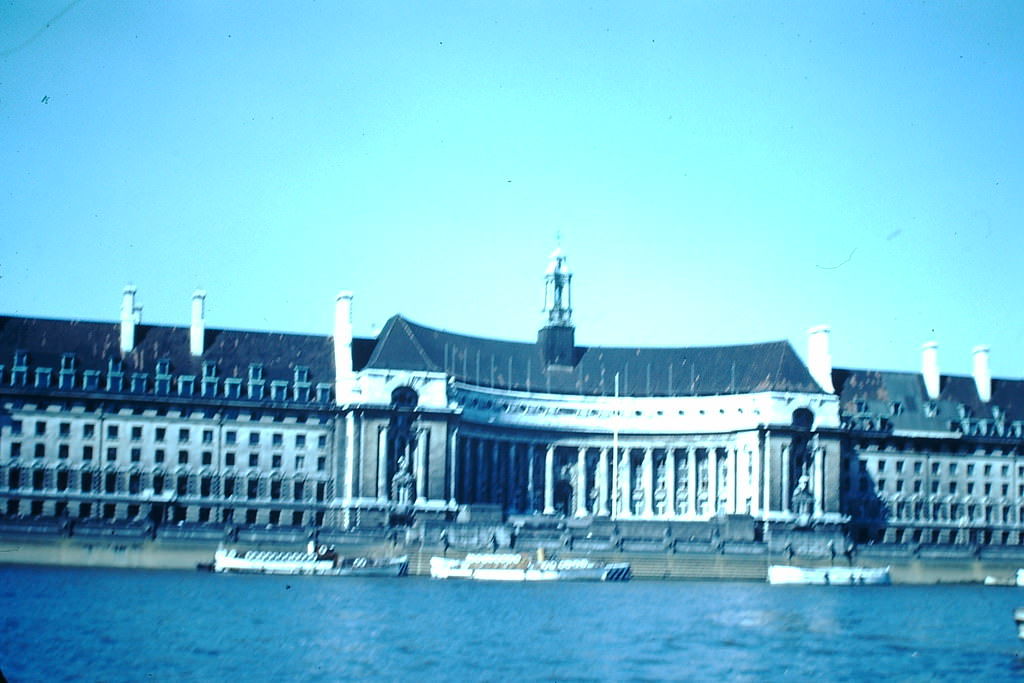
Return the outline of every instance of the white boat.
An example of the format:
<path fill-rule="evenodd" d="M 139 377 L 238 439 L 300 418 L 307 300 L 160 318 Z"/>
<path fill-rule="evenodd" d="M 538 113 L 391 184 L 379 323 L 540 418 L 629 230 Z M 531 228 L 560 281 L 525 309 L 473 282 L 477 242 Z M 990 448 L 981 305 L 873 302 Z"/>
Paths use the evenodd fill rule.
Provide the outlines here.
<path fill-rule="evenodd" d="M 1018 630 L 1018 637 L 1024 640 L 1024 608 L 1016 608 L 1014 611 L 1014 617 Z"/>
<path fill-rule="evenodd" d="M 404 576 L 408 569 L 407 556 L 388 558 L 356 557 L 349 558 L 339 557 L 333 549 L 323 545 L 316 547 L 311 543 L 307 552 L 239 551 L 232 549 L 217 549 L 211 569 L 216 572 L 299 575 L 354 576 Z"/>
<path fill-rule="evenodd" d="M 467 555 L 463 560 L 432 556 L 430 564 L 431 577 L 439 579 L 466 579 L 492 581 L 628 581 L 631 577 L 630 563 L 603 563 L 584 558 L 562 559 L 544 559 L 542 552 L 535 561 L 530 556 L 518 553 L 478 553 Z"/>
<path fill-rule="evenodd" d="M 886 585 L 891 583 L 889 567 L 879 568 L 857 567 L 827 567 L 813 568 L 782 565 L 771 565 L 768 569 L 767 582 L 774 585 L 794 584 L 803 585 Z"/>

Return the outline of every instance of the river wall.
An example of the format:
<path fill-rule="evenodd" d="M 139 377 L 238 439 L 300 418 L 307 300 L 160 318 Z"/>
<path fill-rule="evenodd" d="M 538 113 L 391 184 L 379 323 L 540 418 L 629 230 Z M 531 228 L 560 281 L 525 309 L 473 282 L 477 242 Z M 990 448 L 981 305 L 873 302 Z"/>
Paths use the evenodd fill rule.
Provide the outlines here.
<path fill-rule="evenodd" d="M 578 548 L 545 549 L 547 557 L 587 557 L 597 560 L 630 562 L 636 579 L 657 580 L 722 580 L 765 581 L 769 564 L 790 564 L 806 566 L 855 565 L 878 567 L 890 566 L 893 584 L 980 583 L 989 575 L 1003 581 L 1012 580 L 1018 568 L 1024 567 L 1024 549 L 974 550 L 967 548 L 910 548 L 903 546 L 863 546 L 846 556 L 830 557 L 770 553 L 765 543 L 736 548 L 619 550 L 592 551 Z M 59 537 L 6 533 L 0 534 L 0 564 L 17 564 L 144 569 L 194 570 L 199 563 L 211 562 L 214 551 L 224 541 L 205 538 L 177 538 Z M 411 575 L 429 575 L 429 558 L 435 555 L 462 557 L 468 552 L 480 552 L 480 548 L 469 549 L 426 543 L 389 534 L 381 537 L 350 535 L 341 539 L 317 539 L 335 545 L 342 555 L 409 555 Z M 236 549 L 297 550 L 306 547 L 302 533 L 290 540 L 242 539 L 227 543 Z M 513 550 L 533 554 L 537 549 L 522 543 Z"/>

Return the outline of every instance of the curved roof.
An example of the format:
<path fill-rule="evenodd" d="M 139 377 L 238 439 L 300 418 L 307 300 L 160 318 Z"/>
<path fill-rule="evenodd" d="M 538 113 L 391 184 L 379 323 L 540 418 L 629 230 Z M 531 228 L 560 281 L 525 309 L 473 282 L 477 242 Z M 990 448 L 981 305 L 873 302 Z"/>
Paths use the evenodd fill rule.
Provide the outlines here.
<path fill-rule="evenodd" d="M 615 375 L 619 375 L 619 393 L 623 396 L 695 396 L 780 391 L 823 393 L 788 341 L 729 346 L 665 348 L 576 347 L 575 363 L 572 367 L 546 366 L 537 344 L 468 336 L 422 326 L 395 315 L 385 324 L 366 367 L 373 368 L 443 372 L 469 384 L 510 390 L 585 395 L 612 395 L 615 390 Z"/>

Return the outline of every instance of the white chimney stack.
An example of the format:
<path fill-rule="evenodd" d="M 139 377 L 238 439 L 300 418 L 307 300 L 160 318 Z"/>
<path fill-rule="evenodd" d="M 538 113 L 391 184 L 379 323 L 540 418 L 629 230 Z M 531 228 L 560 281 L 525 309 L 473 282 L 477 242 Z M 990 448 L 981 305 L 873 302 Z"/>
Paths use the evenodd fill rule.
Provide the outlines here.
<path fill-rule="evenodd" d="M 124 288 L 120 319 L 120 349 L 123 355 L 129 353 L 134 349 L 135 341 L 135 326 L 141 322 L 141 308 L 135 305 L 136 287 L 129 285 Z"/>
<path fill-rule="evenodd" d="M 940 394 L 940 374 L 937 357 L 938 342 L 930 341 L 922 345 L 922 374 L 928 398 L 932 400 L 938 399 Z"/>
<path fill-rule="evenodd" d="M 204 306 L 206 291 L 198 290 L 194 292 L 192 299 L 192 309 L 190 335 L 190 350 L 192 356 L 201 356 L 204 352 L 205 330 Z"/>
<path fill-rule="evenodd" d="M 834 393 L 834 387 L 832 381 L 832 360 L 829 348 L 830 328 L 824 324 L 811 328 L 807 331 L 808 337 L 808 368 L 815 381 L 828 393 Z"/>
<path fill-rule="evenodd" d="M 353 295 L 352 291 L 341 291 L 337 297 L 335 311 L 334 334 L 334 346 L 336 377 L 336 401 L 340 406 L 348 401 L 353 389 L 352 342 L 353 335 L 351 313 Z"/>
<path fill-rule="evenodd" d="M 991 400 L 991 373 L 989 365 L 989 355 L 990 347 L 983 345 L 973 348 L 973 375 L 979 397 L 982 402 L 987 403 Z"/>

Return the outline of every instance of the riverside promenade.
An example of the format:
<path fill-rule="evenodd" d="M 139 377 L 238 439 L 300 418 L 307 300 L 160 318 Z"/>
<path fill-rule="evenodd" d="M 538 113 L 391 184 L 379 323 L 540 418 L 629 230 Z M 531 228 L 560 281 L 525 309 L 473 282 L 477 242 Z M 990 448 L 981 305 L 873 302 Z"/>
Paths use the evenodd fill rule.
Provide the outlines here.
<path fill-rule="evenodd" d="M 635 578 L 645 580 L 712 580 L 765 581 L 769 564 L 789 564 L 805 566 L 856 565 L 875 567 L 890 566 L 893 584 L 980 583 L 989 575 L 1006 582 L 1024 565 L 1024 548 L 877 544 L 848 548 L 841 554 L 788 545 L 782 552 L 767 542 L 710 543 L 672 538 L 591 537 L 575 538 L 565 533 L 501 534 L 468 532 L 464 525 L 349 531 L 322 529 L 242 528 L 219 525 L 171 525 L 154 530 L 141 525 L 92 523 L 62 524 L 55 522 L 3 520 L 0 524 L 0 564 L 17 564 L 148 569 L 194 569 L 198 563 L 210 561 L 217 546 L 279 551 L 303 549 L 310 540 L 335 546 L 340 555 L 409 555 L 411 575 L 429 575 L 429 559 L 436 554 L 462 558 L 467 553 L 493 550 L 532 553 L 542 547 L 548 556 L 587 557 L 601 561 L 630 561 Z"/>

